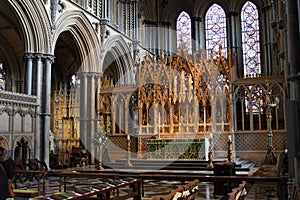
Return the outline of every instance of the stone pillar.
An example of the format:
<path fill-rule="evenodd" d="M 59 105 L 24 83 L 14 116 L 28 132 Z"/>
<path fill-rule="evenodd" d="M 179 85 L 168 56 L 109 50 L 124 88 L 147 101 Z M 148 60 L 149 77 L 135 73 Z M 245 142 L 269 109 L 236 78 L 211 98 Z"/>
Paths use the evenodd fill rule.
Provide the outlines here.
<path fill-rule="evenodd" d="M 80 84 L 80 137 L 81 143 L 85 145 L 87 142 L 87 130 L 88 126 L 87 122 L 88 118 L 88 90 L 87 92 L 88 83 L 87 78 L 88 80 L 87 73 L 88 72 L 82 72 L 79 74 Z"/>
<path fill-rule="evenodd" d="M 241 31 L 239 30 L 238 32 L 237 27 L 237 19 L 238 13 L 234 11 L 231 11 L 227 13 L 227 15 L 229 22 L 229 32 L 228 36 L 229 40 L 229 47 L 231 51 L 231 54 L 232 56 L 237 55 L 238 51 L 237 36 L 236 34 Z M 236 67 L 240 66 L 236 71 L 238 72 L 238 76 L 242 76 L 243 74 L 243 65 L 241 64 L 234 67 Z M 237 59 L 233 62 L 238 63 L 238 58 L 239 56 L 235 56 L 235 59 Z M 236 76 L 236 74 L 233 75 Z M 239 55 L 241 56 L 243 55 Z"/>
<path fill-rule="evenodd" d="M 45 70 L 44 75 L 43 98 L 43 110 L 41 114 L 41 118 L 43 118 L 42 123 L 43 121 L 43 129 L 42 133 L 44 134 L 40 135 L 43 137 L 43 156 L 42 154 L 43 159 L 47 164 L 49 167 L 49 153 L 50 155 L 49 148 L 49 142 L 50 122 L 51 112 L 50 108 L 51 104 L 51 64 L 53 63 L 54 57 L 55 56 L 49 55 L 45 55 L 43 60 L 44 60 L 45 67 L 44 70 Z"/>
<path fill-rule="evenodd" d="M 26 72 L 26 76 L 25 93 L 29 95 L 33 94 L 32 93 L 32 80 L 33 76 L 32 78 L 33 72 L 33 61 L 34 55 L 31 53 L 26 53 L 24 56 Z"/>
<path fill-rule="evenodd" d="M 161 49 L 163 49 L 167 52 L 169 53 L 170 51 L 170 29 L 171 23 L 169 22 L 162 22 L 162 26 L 163 32 L 161 38 L 161 39 L 163 42 Z"/>
<path fill-rule="evenodd" d="M 97 85 L 99 81 L 101 74 L 96 72 L 81 72 L 80 76 L 79 74 L 80 80 L 80 135 L 81 143 L 85 149 L 86 149 L 93 154 L 96 150 L 92 147 L 94 147 L 91 142 L 94 136 L 98 129 L 97 123 L 98 121 L 97 108 L 96 95 L 98 95 L 98 92 Z M 93 159 L 90 161 L 93 163 Z"/>
<path fill-rule="evenodd" d="M 193 17 L 191 18 L 192 24 L 192 44 L 193 52 L 200 53 L 201 51 L 200 41 L 201 37 L 201 17 Z"/>
<path fill-rule="evenodd" d="M 264 51 L 265 52 L 264 57 L 264 63 L 265 64 L 261 65 L 266 67 L 262 69 L 262 73 L 265 75 L 270 75 L 272 74 L 271 57 L 271 40 L 270 27 L 271 29 L 270 22 L 270 18 L 269 14 L 270 10 L 270 6 L 267 6 L 262 9 L 262 10 L 264 14 L 265 34 Z"/>
<path fill-rule="evenodd" d="M 300 68 L 299 70 L 300 62 L 300 39 L 299 41 L 300 34 L 298 17 L 300 13 L 298 11 L 299 0 L 286 0 L 287 26 L 287 46 L 288 62 L 287 69 L 285 69 L 286 73 L 288 92 L 289 96 L 288 96 L 286 113 L 287 117 L 287 129 L 288 147 L 289 167 L 290 165 L 289 174 L 289 179 L 296 180 L 299 184 L 300 180 L 300 150 L 298 146 L 300 142 L 299 132 L 300 126 L 299 127 L 300 107 Z"/>
<path fill-rule="evenodd" d="M 42 93 L 43 85 L 43 71 L 42 54 L 36 54 L 35 57 L 35 65 L 36 79 L 34 83 L 33 84 L 34 90 L 33 95 L 36 95 L 37 97 L 37 103 L 39 106 L 37 110 L 38 119 L 37 120 L 38 122 L 36 126 L 37 130 L 36 135 L 36 140 L 39 145 L 37 148 L 40 151 L 36 151 L 36 153 L 35 157 L 42 159 L 43 154 L 43 150 L 44 146 L 43 147 L 44 141 L 42 136 L 43 134 L 43 114 L 42 116 L 43 108 L 43 97 Z"/>

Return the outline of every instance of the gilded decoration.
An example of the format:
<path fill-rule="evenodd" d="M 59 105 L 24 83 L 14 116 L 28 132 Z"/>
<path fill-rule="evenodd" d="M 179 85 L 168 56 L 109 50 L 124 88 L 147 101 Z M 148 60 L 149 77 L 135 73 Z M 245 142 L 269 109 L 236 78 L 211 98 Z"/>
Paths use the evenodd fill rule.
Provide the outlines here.
<path fill-rule="evenodd" d="M 147 55 L 137 61 L 135 81 L 136 85 L 116 87 L 112 85 L 113 81 L 106 77 L 102 78 L 101 85 L 106 87 L 101 88 L 99 110 L 101 127 L 109 131 L 109 135 L 128 134 L 133 134 L 140 138 L 140 143 L 146 141 L 141 138 L 164 139 L 183 139 L 202 138 L 212 133 L 231 132 L 232 123 L 231 104 L 231 88 L 230 84 L 232 64 L 230 50 L 227 59 L 220 53 L 216 59 L 206 57 L 204 51 L 199 55 L 188 55 L 183 49 L 176 55 L 168 55 L 161 53 L 159 57 Z M 142 143 L 139 147 L 146 147 Z"/>

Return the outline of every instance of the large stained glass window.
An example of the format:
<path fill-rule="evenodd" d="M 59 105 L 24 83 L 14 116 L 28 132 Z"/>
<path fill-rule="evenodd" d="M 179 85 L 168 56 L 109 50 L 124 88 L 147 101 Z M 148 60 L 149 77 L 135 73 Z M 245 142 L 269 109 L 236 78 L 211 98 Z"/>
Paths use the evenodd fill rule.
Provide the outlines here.
<path fill-rule="evenodd" d="M 177 48 L 182 47 L 188 50 L 188 53 L 192 54 L 192 50 L 191 31 L 191 21 L 190 17 L 187 13 L 183 11 L 179 16 L 177 19 Z"/>
<path fill-rule="evenodd" d="M 242 38 L 242 45 L 243 55 L 244 71 L 244 75 L 254 77 L 252 76 L 257 76 L 261 74 L 260 48 L 259 41 L 259 27 L 258 12 L 257 8 L 252 2 L 248 1 L 244 4 L 244 5 L 241 11 L 241 16 Z"/>
<path fill-rule="evenodd" d="M 219 5 L 215 4 L 213 4 L 208 10 L 205 17 L 205 24 L 206 44 L 207 53 L 208 57 L 212 52 L 214 59 L 219 53 L 220 47 L 222 48 L 222 52 L 225 57 L 227 57 L 227 51 L 226 20 L 226 16 L 224 11 Z"/>

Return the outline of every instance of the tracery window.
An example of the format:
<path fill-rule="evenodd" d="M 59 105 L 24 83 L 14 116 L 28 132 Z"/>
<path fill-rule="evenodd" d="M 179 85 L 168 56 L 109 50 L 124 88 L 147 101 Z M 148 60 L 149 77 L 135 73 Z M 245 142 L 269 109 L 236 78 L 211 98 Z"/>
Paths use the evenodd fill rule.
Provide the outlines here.
<path fill-rule="evenodd" d="M 220 46 L 221 46 L 223 50 L 222 52 L 225 57 L 227 57 L 227 50 L 226 52 L 227 47 L 227 43 L 226 24 L 226 16 L 224 10 L 219 5 L 215 4 L 213 4 L 208 10 L 205 16 L 205 25 L 206 45 L 207 55 L 210 55 L 212 52 L 214 58 L 218 55 L 219 55 Z"/>
<path fill-rule="evenodd" d="M 249 76 L 256 76 L 260 74 L 261 74 L 260 48 L 259 39 L 259 19 L 257 7 L 251 2 L 247 1 L 242 8 L 241 13 L 241 17 L 242 39 L 242 43 L 244 70 L 244 74 L 246 77 Z"/>
<path fill-rule="evenodd" d="M 0 60 L 0 90 L 5 90 L 6 75 L 4 69 L 3 68 L 3 64 Z"/>
<path fill-rule="evenodd" d="M 177 20 L 177 45 L 178 49 L 180 47 L 186 48 L 190 54 L 192 53 L 192 49 L 191 34 L 191 21 L 190 17 L 187 13 L 183 11 L 178 17 Z"/>

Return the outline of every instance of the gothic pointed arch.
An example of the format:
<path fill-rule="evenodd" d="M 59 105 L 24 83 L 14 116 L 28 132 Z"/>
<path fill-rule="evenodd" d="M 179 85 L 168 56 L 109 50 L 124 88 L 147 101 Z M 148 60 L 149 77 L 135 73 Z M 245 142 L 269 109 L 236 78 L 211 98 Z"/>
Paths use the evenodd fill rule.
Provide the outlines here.
<path fill-rule="evenodd" d="M 192 52 L 192 37 L 191 22 L 191 18 L 189 14 L 187 12 L 183 11 L 179 14 L 176 25 L 177 35 L 177 48 L 181 48 L 185 49 L 190 55 Z"/>
<path fill-rule="evenodd" d="M 15 0 L 9 1 L 3 1 L 10 5 L 9 6 L 13 8 L 17 18 L 19 19 L 20 31 L 21 29 L 20 35 L 24 42 L 24 52 L 37 52 L 50 53 L 50 48 L 49 50 L 50 45 L 51 23 L 49 20 L 47 13 L 43 4 L 41 1 L 30 1 L 26 2 Z"/>
<path fill-rule="evenodd" d="M 212 55 L 215 59 L 220 53 L 224 53 L 225 57 L 227 57 L 227 44 L 226 15 L 224 10 L 221 6 L 217 4 L 214 4 L 210 6 L 205 15 L 205 27 L 206 45 L 207 55 L 213 54 Z M 225 51 L 221 52 L 223 48 L 224 50 Z"/>
<path fill-rule="evenodd" d="M 99 66 L 100 60 L 100 42 L 95 31 L 93 31 L 93 27 L 91 23 L 83 12 L 79 11 L 73 11 L 71 12 L 66 12 L 61 15 L 58 19 L 56 23 L 56 30 L 53 37 L 53 41 L 52 52 L 56 51 L 55 50 L 55 45 L 61 34 L 65 32 L 69 32 L 76 45 L 78 52 L 78 64 L 80 64 L 80 71 L 87 72 L 102 72 Z"/>
<path fill-rule="evenodd" d="M 3 69 L 6 73 L 6 90 L 16 92 L 22 93 L 25 74 L 25 70 L 23 58 L 24 56 L 24 52 L 37 53 L 49 53 L 50 42 L 51 26 L 44 6 L 41 1 L 32 1 L 26 2 L 14 0 L 9 1 L 0 1 L 1 13 L 1 23 L 0 27 L 1 31 L 0 38 L 0 61 L 3 65 Z"/>
<path fill-rule="evenodd" d="M 251 2 L 252 1 L 247 1 L 243 6 L 241 12 L 241 26 L 242 42 L 243 60 L 244 72 L 244 76 L 255 76 L 261 74 L 261 61 L 260 38 L 259 17 L 259 13 L 256 5 Z"/>
<path fill-rule="evenodd" d="M 104 43 L 103 48 L 105 51 L 103 58 L 104 57 L 102 64 L 102 71 L 105 75 L 105 71 L 108 70 L 111 65 L 112 64 L 116 69 L 119 74 L 115 76 L 119 79 L 114 82 L 121 85 L 124 84 L 132 84 L 134 83 L 133 72 L 132 64 L 134 63 L 133 60 L 130 49 L 127 44 L 125 40 L 120 36 L 112 36 Z"/>

